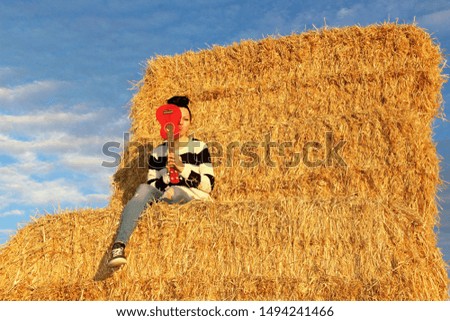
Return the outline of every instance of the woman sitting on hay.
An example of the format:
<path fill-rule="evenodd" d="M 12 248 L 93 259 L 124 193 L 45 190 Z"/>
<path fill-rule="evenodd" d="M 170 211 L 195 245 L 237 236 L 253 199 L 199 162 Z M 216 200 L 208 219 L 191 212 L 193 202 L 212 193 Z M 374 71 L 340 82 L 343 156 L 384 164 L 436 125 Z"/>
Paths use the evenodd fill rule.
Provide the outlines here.
<path fill-rule="evenodd" d="M 181 118 L 179 124 L 179 136 L 173 140 L 178 148 L 178 153 L 170 152 L 167 140 L 154 149 L 149 157 L 148 182 L 140 185 L 132 199 L 128 202 L 122 212 L 120 225 L 117 232 L 108 266 L 113 267 L 121 266 L 127 262 L 124 254 L 126 245 L 137 224 L 139 218 L 146 207 L 154 202 L 163 201 L 170 204 L 177 203 L 186 203 L 194 199 L 207 200 L 214 186 L 214 175 L 209 152 L 207 145 L 203 142 L 188 136 L 188 132 L 192 121 L 191 112 L 189 108 L 189 99 L 184 96 L 174 96 L 167 101 L 168 104 L 178 106 L 181 112 Z M 170 169 L 177 171 L 179 183 L 173 183 L 169 176 Z M 179 154 L 177 162 L 174 156 Z"/>

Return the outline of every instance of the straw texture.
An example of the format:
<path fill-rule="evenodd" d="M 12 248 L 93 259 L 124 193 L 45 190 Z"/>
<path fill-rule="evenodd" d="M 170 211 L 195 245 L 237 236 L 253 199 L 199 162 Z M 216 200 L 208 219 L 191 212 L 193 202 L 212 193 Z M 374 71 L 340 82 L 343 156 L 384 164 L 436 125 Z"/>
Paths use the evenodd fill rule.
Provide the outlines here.
<path fill-rule="evenodd" d="M 106 209 L 89 209 L 44 216 L 19 231 L 0 253 L 0 300 L 446 300 L 448 283 L 446 265 L 438 248 L 433 228 L 438 222 L 436 192 L 439 185 L 439 163 L 432 135 L 432 121 L 441 113 L 442 53 L 425 31 L 413 25 L 384 24 L 375 26 L 317 30 L 283 37 L 237 43 L 233 45 L 168 57 L 156 57 L 149 61 L 145 76 L 136 86 L 137 92 L 131 104 L 132 139 L 114 176 L 111 202 Z M 138 185 L 146 180 L 145 155 L 160 142 L 159 125 L 155 117 L 156 108 L 172 95 L 188 95 L 192 102 L 194 136 L 209 143 L 217 176 L 213 202 L 195 202 L 184 205 L 158 204 L 146 210 L 127 248 L 129 264 L 118 271 L 107 270 L 105 263 L 123 206 L 130 199 Z"/>

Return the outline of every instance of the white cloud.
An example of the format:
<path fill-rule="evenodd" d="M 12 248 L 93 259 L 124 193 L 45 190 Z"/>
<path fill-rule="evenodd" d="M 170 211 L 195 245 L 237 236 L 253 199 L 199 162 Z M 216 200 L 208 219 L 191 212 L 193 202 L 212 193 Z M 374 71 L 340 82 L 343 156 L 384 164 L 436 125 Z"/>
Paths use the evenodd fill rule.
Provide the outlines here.
<path fill-rule="evenodd" d="M 448 32 L 449 27 L 450 15 L 450 9 L 439 11 L 419 17 L 418 16 L 418 21 L 421 26 L 431 29 L 434 31 Z"/>
<path fill-rule="evenodd" d="M 18 168 L 11 166 L 0 168 L 0 208 L 5 208 L 13 204 L 40 206 L 51 204 L 57 205 L 63 202 L 71 204 L 80 204 L 86 202 L 87 198 L 83 194 L 73 183 L 64 178 L 60 178 L 46 181 L 39 181 L 34 179 L 30 176 L 20 172 Z"/>
<path fill-rule="evenodd" d="M 103 145 L 109 140 L 101 136 L 94 136 L 80 137 L 61 132 L 56 132 L 54 133 L 46 133 L 38 136 L 31 140 L 24 141 L 0 134 L 0 153 L 16 158 L 28 152 L 43 154 L 62 155 L 66 153 L 82 152 L 90 154 L 95 153 L 100 153 Z"/>
<path fill-rule="evenodd" d="M 29 137 L 33 140 L 49 138 L 60 135 L 67 136 L 95 136 L 102 135 L 109 139 L 113 136 L 121 136 L 122 132 L 129 128 L 129 121 L 126 114 L 122 109 L 112 108 L 97 108 L 79 104 L 72 107 L 64 107 L 62 106 L 49 108 L 45 110 L 35 110 L 26 114 L 16 115 L 12 114 L 6 115 L 0 115 L 0 131 L 4 137 L 8 134 L 11 136 Z"/>
<path fill-rule="evenodd" d="M 337 13 L 337 18 L 342 19 L 353 18 L 357 12 L 357 11 L 361 9 L 361 6 L 357 5 L 350 8 L 341 8 Z"/>
<path fill-rule="evenodd" d="M 0 115 L 0 154 L 5 155 L 11 160 L 4 166 L 0 168 L 0 208 L 4 210 L 0 217 L 11 219 L 22 210 L 31 208 L 48 211 L 54 210 L 60 206 L 68 208 L 90 206 L 90 207 L 105 206 L 110 195 L 110 178 L 115 169 L 103 167 L 102 146 L 109 141 L 115 141 L 123 145 L 122 138 L 124 128 L 128 128 L 128 120 L 121 110 L 106 108 L 93 108 L 84 103 L 64 109 L 62 106 L 49 110 L 36 110 L 32 113 L 17 115 Z"/>
<path fill-rule="evenodd" d="M 95 173 L 99 171 L 102 167 L 102 163 L 105 159 L 99 153 L 98 156 L 86 155 L 75 153 L 68 153 L 61 156 L 59 160 L 59 164 L 60 164 L 75 171 L 91 173 Z"/>
<path fill-rule="evenodd" d="M 7 236 L 11 235 L 17 231 L 10 229 L 0 229 L 0 235 L 3 234 L 3 235 L 7 235 Z"/>
<path fill-rule="evenodd" d="M 13 72 L 14 74 L 14 68 L 10 67 L 0 67 L 0 78 L 8 76 L 12 74 Z"/>
<path fill-rule="evenodd" d="M 22 210 L 11 210 L 9 211 L 5 211 L 7 212 L 0 213 L 0 217 L 15 216 L 22 216 L 26 213 Z"/>
<path fill-rule="evenodd" d="M 17 86 L 11 88 L 5 87 L 0 87 L 0 104 L 9 105 L 13 105 L 13 103 L 17 109 L 17 104 L 19 104 L 31 102 L 32 103 L 36 100 L 40 100 L 43 98 L 48 97 L 53 93 L 68 85 L 68 83 L 63 81 L 44 80 L 42 81 L 35 81 L 31 83 L 26 84 Z"/>
<path fill-rule="evenodd" d="M 115 169 L 102 167 L 102 158 L 89 155 L 73 153 L 60 155 L 46 161 L 39 160 L 36 153 L 28 151 L 16 156 L 16 161 L 0 168 L 0 209 L 15 209 L 30 206 L 37 208 L 43 208 L 54 207 L 61 204 L 71 207 L 105 205 L 110 193 L 111 176 Z"/>
<path fill-rule="evenodd" d="M 68 171 L 53 179 L 51 174 L 43 177 L 35 178 L 32 173 L 24 173 L 21 169 L 21 164 L 0 168 L 0 210 L 3 209 L 0 213 L 0 218 L 2 218 L 25 215 L 23 209 L 30 208 L 38 209 L 39 212 L 46 211 L 52 211 L 59 207 L 68 208 L 105 206 L 110 195 L 110 177 L 106 172 L 96 171 L 92 175 L 85 177 L 77 178 L 77 172 L 72 171 Z"/>
<path fill-rule="evenodd" d="M 78 122 L 88 121 L 96 118 L 97 114 L 98 113 L 92 112 L 84 114 L 79 114 L 71 112 L 41 112 L 41 113 L 21 115 L 0 115 L 0 131 L 5 132 L 10 131 L 13 129 L 17 130 L 17 126 L 22 129 L 26 129 L 35 126 L 46 126 L 56 124 L 61 127 L 67 124 Z"/>
<path fill-rule="evenodd" d="M 17 79 L 21 77 L 23 72 L 20 70 L 16 68 L 8 67 L 0 67 L 0 85 L 3 83 L 7 82 L 10 83 L 13 79 Z"/>
<path fill-rule="evenodd" d="M 87 203 L 89 207 L 90 204 L 106 204 L 106 203 L 109 199 L 111 195 L 108 192 L 106 195 L 106 193 L 104 194 L 90 194 L 86 195 L 86 205 Z M 109 190 L 107 191 L 109 192 Z"/>
<path fill-rule="evenodd" d="M 18 162 L 14 163 L 14 169 L 23 174 L 27 175 L 31 175 L 36 174 L 40 176 L 50 173 L 56 166 L 51 162 L 47 162 L 39 160 L 36 154 L 27 150 L 24 154 L 16 155 Z"/>
<path fill-rule="evenodd" d="M 85 195 L 72 183 L 66 179 L 62 178 L 54 180 L 40 182 L 36 181 L 27 182 L 25 188 L 22 188 L 25 186 L 20 186 L 20 189 L 15 189 L 22 194 L 23 198 L 25 199 L 29 198 L 31 204 L 43 204 L 53 203 L 58 204 L 62 202 L 68 202 L 71 204 L 80 204 L 86 202 L 87 199 Z"/>

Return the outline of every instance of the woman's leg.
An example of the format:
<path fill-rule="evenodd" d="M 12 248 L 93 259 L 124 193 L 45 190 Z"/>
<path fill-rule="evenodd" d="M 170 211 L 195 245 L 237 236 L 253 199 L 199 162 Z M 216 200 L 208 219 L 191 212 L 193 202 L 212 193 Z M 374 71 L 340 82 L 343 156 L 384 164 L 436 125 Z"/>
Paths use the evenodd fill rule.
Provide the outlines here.
<path fill-rule="evenodd" d="M 145 208 L 149 202 L 154 202 L 160 198 L 162 194 L 162 192 L 156 188 L 150 185 L 146 184 L 140 184 L 135 194 L 131 200 L 127 203 L 122 212 L 121 221 L 114 243 L 120 243 L 124 245 L 128 243 L 130 237 L 137 225 L 138 220 Z"/>
<path fill-rule="evenodd" d="M 188 202 L 192 200 L 194 198 L 186 192 L 182 187 L 176 186 L 172 186 L 171 189 L 173 189 L 173 192 L 167 192 L 162 196 L 161 200 L 170 204 L 174 204 L 176 203 L 183 204 Z"/>

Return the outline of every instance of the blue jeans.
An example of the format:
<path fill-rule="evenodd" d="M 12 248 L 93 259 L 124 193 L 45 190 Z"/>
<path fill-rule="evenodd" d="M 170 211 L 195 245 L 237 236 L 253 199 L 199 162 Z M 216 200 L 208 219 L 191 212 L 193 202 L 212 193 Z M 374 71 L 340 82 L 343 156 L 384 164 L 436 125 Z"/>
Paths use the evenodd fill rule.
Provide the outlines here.
<path fill-rule="evenodd" d="M 127 203 L 122 212 L 120 225 L 115 239 L 115 243 L 119 242 L 125 245 L 127 244 L 132 233 L 136 227 L 139 218 L 148 204 L 159 201 L 163 201 L 171 204 L 178 203 L 182 204 L 191 201 L 192 197 L 186 193 L 183 189 L 177 186 L 172 186 L 174 193 L 170 200 L 169 198 L 163 197 L 163 192 L 153 186 L 146 184 L 140 184 L 132 199 Z"/>

